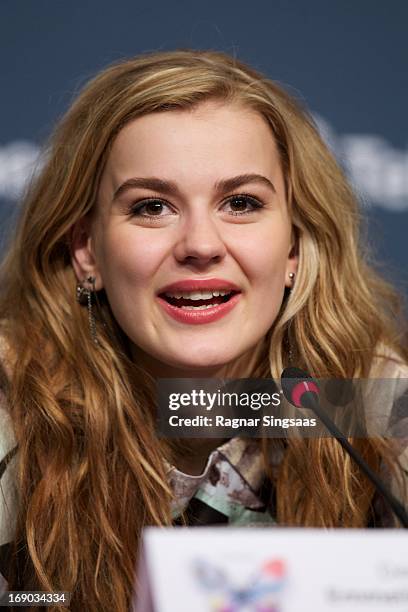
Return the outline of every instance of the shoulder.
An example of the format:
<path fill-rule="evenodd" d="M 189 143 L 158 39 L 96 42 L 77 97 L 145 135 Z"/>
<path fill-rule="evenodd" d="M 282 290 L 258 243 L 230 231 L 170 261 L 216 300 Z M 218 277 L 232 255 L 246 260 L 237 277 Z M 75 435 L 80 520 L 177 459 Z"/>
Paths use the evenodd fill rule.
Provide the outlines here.
<path fill-rule="evenodd" d="M 0 385 L 0 546 L 12 540 L 15 524 L 17 502 L 16 479 L 16 442 L 11 418 L 7 407 L 4 384 L 4 379 Z M 0 368 L 7 374 L 8 368 L 1 356 L 4 355 L 4 342 L 0 336 Z"/>
<path fill-rule="evenodd" d="M 370 373 L 370 390 L 369 397 L 371 405 L 371 411 L 376 412 L 376 416 L 380 415 L 384 416 L 384 423 L 386 431 L 386 437 L 392 441 L 403 476 L 405 486 L 401 490 L 394 478 L 392 480 L 392 488 L 394 493 L 404 499 L 404 503 L 408 504 L 408 365 L 394 350 L 382 344 L 376 353 Z"/>
<path fill-rule="evenodd" d="M 408 379 L 408 365 L 396 351 L 390 347 L 384 344 L 380 344 L 374 353 L 374 357 L 370 369 L 369 378 L 374 378 L 395 379 L 399 378 Z"/>
<path fill-rule="evenodd" d="M 17 461 L 15 449 L 16 445 L 10 420 L 4 408 L 0 408 L 0 545 L 11 541 L 14 533 L 17 503 L 16 474 L 16 467 Z"/>
<path fill-rule="evenodd" d="M 372 422 L 381 424 L 376 433 L 384 433 L 388 437 L 398 439 L 398 446 L 408 453 L 406 446 L 408 442 L 408 364 L 394 351 L 386 346 L 380 346 L 372 363 L 369 377 L 364 386 L 364 391 L 366 403 L 366 414 Z"/>
<path fill-rule="evenodd" d="M 408 421 L 401 410 L 401 403 L 407 407 L 408 395 L 408 365 L 399 354 L 386 345 L 379 345 L 372 362 L 368 378 L 363 385 L 366 404 L 366 416 L 372 423 L 379 424 L 379 428 L 375 432 L 380 435 L 385 434 L 394 437 L 390 429 L 394 425 L 396 420 L 401 421 L 401 417 L 405 422 L 402 423 L 408 438 Z"/>
<path fill-rule="evenodd" d="M 407 438 L 408 443 L 408 364 L 392 349 L 382 344 L 378 349 L 372 362 L 368 380 L 364 381 L 364 394 L 366 405 L 366 416 L 373 422 L 381 426 L 375 431 L 379 434 L 384 433 L 388 437 Z M 404 430 L 404 436 L 396 435 L 395 425 Z"/>

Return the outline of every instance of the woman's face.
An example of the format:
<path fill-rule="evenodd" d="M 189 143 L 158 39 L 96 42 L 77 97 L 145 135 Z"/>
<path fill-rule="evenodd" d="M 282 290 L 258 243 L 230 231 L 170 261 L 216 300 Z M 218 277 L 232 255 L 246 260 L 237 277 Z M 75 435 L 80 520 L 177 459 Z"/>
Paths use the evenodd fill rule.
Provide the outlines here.
<path fill-rule="evenodd" d="M 114 316 L 133 344 L 135 358 L 159 376 L 209 376 L 221 371 L 222 367 L 250 355 L 271 327 L 281 306 L 285 287 L 291 285 L 289 274 L 296 271 L 297 262 L 293 247 L 291 222 L 288 214 L 284 182 L 276 145 L 269 127 L 261 115 L 238 106 L 207 102 L 192 110 L 160 112 L 138 118 L 124 127 L 115 140 L 103 173 L 98 194 L 96 213 L 89 227 L 82 225 L 82 238 L 74 239 L 73 260 L 77 276 L 81 280 L 92 273 L 96 278 L 96 289 L 105 288 Z"/>

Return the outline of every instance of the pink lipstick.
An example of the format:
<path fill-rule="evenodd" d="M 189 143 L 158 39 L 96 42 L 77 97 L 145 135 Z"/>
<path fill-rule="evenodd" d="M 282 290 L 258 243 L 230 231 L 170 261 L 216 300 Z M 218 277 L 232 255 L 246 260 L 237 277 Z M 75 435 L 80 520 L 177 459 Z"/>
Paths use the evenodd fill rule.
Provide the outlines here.
<path fill-rule="evenodd" d="M 222 279 L 210 278 L 212 279 L 185 279 L 171 283 L 160 289 L 157 296 L 158 301 L 167 314 L 177 321 L 187 324 L 201 324 L 213 322 L 225 316 L 233 309 L 240 299 L 241 291 L 237 285 L 229 281 Z"/>

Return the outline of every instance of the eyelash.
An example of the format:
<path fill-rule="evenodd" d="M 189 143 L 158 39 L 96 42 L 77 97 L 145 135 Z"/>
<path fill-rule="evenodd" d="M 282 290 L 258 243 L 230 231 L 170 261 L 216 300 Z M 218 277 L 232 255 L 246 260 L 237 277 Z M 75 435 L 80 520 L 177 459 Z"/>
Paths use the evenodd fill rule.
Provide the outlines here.
<path fill-rule="evenodd" d="M 241 212 L 237 211 L 232 211 L 228 213 L 232 216 L 242 216 L 250 214 L 260 209 L 264 208 L 264 204 L 255 198 L 247 194 L 234 194 L 227 199 L 224 203 L 228 203 L 235 199 L 243 199 L 253 207 L 251 210 Z M 159 219 L 164 215 L 152 215 L 142 214 L 141 211 L 146 205 L 152 202 L 157 202 L 169 206 L 167 202 L 159 198 L 145 198 L 134 203 L 128 214 L 132 216 L 144 217 L 150 219 Z"/>

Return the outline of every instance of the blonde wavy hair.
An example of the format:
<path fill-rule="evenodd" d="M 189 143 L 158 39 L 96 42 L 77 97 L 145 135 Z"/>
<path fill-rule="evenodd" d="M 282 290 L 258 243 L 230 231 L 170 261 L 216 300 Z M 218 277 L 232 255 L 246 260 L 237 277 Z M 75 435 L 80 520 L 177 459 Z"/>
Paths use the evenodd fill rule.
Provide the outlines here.
<path fill-rule="evenodd" d="M 128 343 L 114 319 L 103 291 L 99 298 L 98 347 L 91 342 L 86 311 L 75 301 L 75 279 L 70 256 L 70 236 L 74 224 L 94 209 L 99 180 L 115 136 L 128 122 L 148 113 L 191 108 L 209 99 L 238 104 L 262 114 L 269 124 L 279 150 L 299 253 L 299 267 L 295 286 L 267 336 L 261 358 L 253 366 L 253 376 L 277 378 L 288 360 L 288 341 L 294 347 L 296 364 L 321 377 L 367 377 L 378 346 L 387 345 L 407 360 L 394 322 L 398 300 L 392 289 L 374 273 L 359 245 L 360 214 L 353 194 L 343 174 L 305 110 L 279 86 L 237 60 L 219 52 L 184 50 L 143 55 L 108 67 L 85 87 L 54 131 L 48 147 L 45 164 L 28 192 L 17 231 L 2 266 L 0 312 L 3 334 L 11 348 L 7 360 L 11 365 L 7 395 L 18 444 L 18 482 L 21 498 L 15 546 L 25 546 L 30 560 L 18 588 L 55 591 L 72 591 L 71 610 L 128 611 L 141 530 L 144 525 L 172 525 L 165 461 L 169 452 L 154 434 L 152 380 L 131 360 Z M 273 476 L 277 494 L 277 520 L 287 525 L 320 526 L 364 526 L 367 522 L 374 490 L 332 439 L 289 441 L 278 476 Z M 354 441 L 374 468 L 383 459 L 395 466 L 392 450 L 381 440 Z M 269 442 L 262 441 L 266 470 L 269 474 Z"/>

